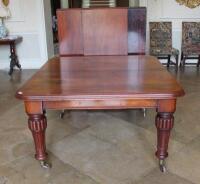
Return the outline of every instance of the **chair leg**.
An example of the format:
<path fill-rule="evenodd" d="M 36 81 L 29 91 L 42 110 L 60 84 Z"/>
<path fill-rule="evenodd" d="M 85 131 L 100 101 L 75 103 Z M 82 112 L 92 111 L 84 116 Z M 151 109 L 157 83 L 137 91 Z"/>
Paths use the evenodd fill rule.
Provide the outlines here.
<path fill-rule="evenodd" d="M 180 67 L 183 65 L 183 61 L 184 55 L 183 57 L 183 52 L 181 52 L 181 56 Z"/>
<path fill-rule="evenodd" d="M 200 65 L 200 56 L 199 54 L 197 66 L 198 68 Z"/>
<path fill-rule="evenodd" d="M 176 61 L 176 69 L 178 69 L 178 66 L 179 56 L 178 53 L 175 57 Z"/>
<path fill-rule="evenodd" d="M 171 55 L 168 55 L 168 58 L 167 67 L 171 66 L 170 65 L 171 59 Z"/>
<path fill-rule="evenodd" d="M 183 64 L 184 68 L 186 64 L 186 57 L 184 57 Z"/>
<path fill-rule="evenodd" d="M 185 62 L 187 57 L 188 56 L 184 55 L 183 56 L 182 64 L 184 68 L 185 66 Z"/>

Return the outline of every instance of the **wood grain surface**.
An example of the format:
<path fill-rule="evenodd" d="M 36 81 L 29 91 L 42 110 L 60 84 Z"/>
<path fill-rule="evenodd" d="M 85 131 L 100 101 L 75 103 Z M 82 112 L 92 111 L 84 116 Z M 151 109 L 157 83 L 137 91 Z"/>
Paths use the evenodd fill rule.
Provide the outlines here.
<path fill-rule="evenodd" d="M 177 82 L 160 63 L 155 57 L 147 56 L 83 56 L 81 57 L 68 57 L 54 58 L 48 61 L 17 93 L 17 97 L 26 100 L 55 100 L 78 99 L 94 99 L 117 98 L 142 99 L 147 98 L 154 99 L 171 98 L 181 96 L 185 93 Z"/>

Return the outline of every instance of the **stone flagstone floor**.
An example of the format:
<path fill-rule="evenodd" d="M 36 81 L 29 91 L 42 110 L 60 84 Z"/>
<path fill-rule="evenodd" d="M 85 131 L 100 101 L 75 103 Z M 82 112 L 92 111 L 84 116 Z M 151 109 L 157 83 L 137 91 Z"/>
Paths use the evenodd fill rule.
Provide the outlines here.
<path fill-rule="evenodd" d="M 23 103 L 14 97 L 15 92 L 35 71 L 31 70 L 15 71 L 12 79 L 8 76 L 6 71 L 0 71 L 0 81 L 1 85 L 0 90 L 0 184 L 200 184 L 200 73 L 196 67 L 187 67 L 176 74 L 172 66 L 170 72 L 180 81 L 186 92 L 186 96 L 178 100 L 177 109 L 175 116 L 175 126 L 172 132 L 170 146 L 169 150 L 170 156 L 167 160 L 167 165 L 168 171 L 164 174 L 160 172 L 157 166 L 157 160 L 154 155 L 156 143 L 156 130 L 154 124 L 155 114 L 155 110 L 151 109 L 147 110 L 147 116 L 144 118 L 141 110 L 90 111 L 68 111 L 63 120 L 59 118 L 59 111 L 47 111 L 48 124 L 47 133 L 47 147 L 50 160 L 54 166 L 49 170 L 42 169 L 34 158 L 34 148 L 31 134 L 27 127 L 27 117 L 24 111 Z"/>

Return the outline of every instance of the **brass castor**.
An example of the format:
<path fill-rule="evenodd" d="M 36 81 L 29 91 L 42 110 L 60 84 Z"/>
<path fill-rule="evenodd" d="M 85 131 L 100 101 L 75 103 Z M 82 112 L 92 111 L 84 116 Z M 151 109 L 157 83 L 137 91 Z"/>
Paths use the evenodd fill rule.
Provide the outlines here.
<path fill-rule="evenodd" d="M 143 116 L 146 117 L 146 110 L 147 109 L 143 108 Z"/>
<path fill-rule="evenodd" d="M 65 115 L 65 110 L 62 110 L 60 114 L 60 118 L 63 119 Z"/>
<path fill-rule="evenodd" d="M 159 167 L 161 172 L 165 173 L 167 171 L 166 167 L 165 160 L 159 160 Z"/>
<path fill-rule="evenodd" d="M 42 160 L 41 162 L 40 160 L 40 164 L 42 168 L 46 169 L 50 169 L 52 166 L 50 162 L 49 164 L 46 160 Z"/>

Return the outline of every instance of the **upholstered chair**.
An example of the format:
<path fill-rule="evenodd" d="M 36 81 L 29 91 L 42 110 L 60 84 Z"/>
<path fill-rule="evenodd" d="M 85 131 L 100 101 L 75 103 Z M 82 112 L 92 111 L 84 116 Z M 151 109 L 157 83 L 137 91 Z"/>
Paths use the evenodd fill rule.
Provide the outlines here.
<path fill-rule="evenodd" d="M 200 65 L 200 22 L 183 22 L 182 25 L 182 43 L 181 66 L 185 66 L 187 58 L 188 59 L 196 59 L 197 61 L 197 66 L 198 68 Z M 186 63 L 189 64 L 196 64 L 196 63 Z"/>
<path fill-rule="evenodd" d="M 172 47 L 172 23 L 170 22 L 151 22 L 149 23 L 150 31 L 150 55 L 156 56 L 159 59 L 167 59 L 167 67 L 169 67 L 171 63 L 172 64 L 176 66 L 176 68 L 178 68 L 179 54 L 179 50 Z M 175 59 L 175 62 L 171 61 L 171 59 L 172 55 Z"/>

